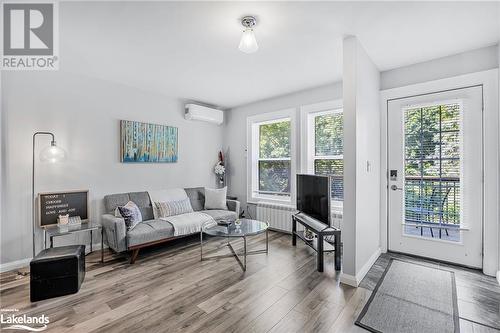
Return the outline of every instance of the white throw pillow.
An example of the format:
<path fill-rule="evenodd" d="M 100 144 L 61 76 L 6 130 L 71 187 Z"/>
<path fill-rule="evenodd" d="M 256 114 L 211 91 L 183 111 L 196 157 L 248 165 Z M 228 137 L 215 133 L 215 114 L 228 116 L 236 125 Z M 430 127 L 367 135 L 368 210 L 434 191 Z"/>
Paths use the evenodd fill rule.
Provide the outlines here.
<path fill-rule="evenodd" d="M 205 188 L 205 209 L 208 210 L 212 210 L 216 209 L 221 210 L 227 210 L 226 198 L 227 194 L 227 187 L 226 187 L 219 189 L 215 189 Z"/>
<path fill-rule="evenodd" d="M 163 202 L 178 201 L 188 198 L 187 194 L 184 189 L 180 188 L 175 188 L 171 189 L 158 190 L 148 191 L 149 197 L 150 195 L 150 200 L 153 204 L 153 214 L 155 219 L 160 218 L 160 211 L 155 203 L 159 202 Z"/>
<path fill-rule="evenodd" d="M 179 215 L 193 212 L 193 210 L 189 198 L 185 198 L 185 199 L 177 201 L 163 202 L 159 202 L 155 203 L 160 214 L 159 217 L 164 218 L 171 216 Z"/>

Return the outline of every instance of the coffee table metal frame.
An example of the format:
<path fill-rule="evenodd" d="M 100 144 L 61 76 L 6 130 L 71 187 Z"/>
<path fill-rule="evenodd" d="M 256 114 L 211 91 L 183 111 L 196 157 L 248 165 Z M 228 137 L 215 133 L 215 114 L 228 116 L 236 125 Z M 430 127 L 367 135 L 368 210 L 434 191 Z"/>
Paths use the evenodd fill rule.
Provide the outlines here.
<path fill-rule="evenodd" d="M 232 257 L 236 259 L 243 271 L 246 271 L 247 265 L 247 257 L 248 255 L 268 253 L 269 248 L 268 243 L 268 233 L 269 223 L 265 222 L 257 221 L 266 224 L 266 229 L 256 232 L 238 235 L 239 234 L 228 234 L 225 236 L 227 240 L 227 245 L 232 253 L 225 255 L 203 256 L 203 234 L 206 230 L 205 225 L 214 223 L 210 221 L 203 224 L 201 228 L 200 235 L 200 253 L 201 261 Z M 252 251 L 247 251 L 247 237 L 257 235 L 262 233 L 265 232 L 266 236 L 266 244 L 265 249 L 254 250 Z M 237 253 L 228 238 L 243 238 L 243 252 Z M 215 235 L 207 234 L 213 237 L 225 237 L 223 236 Z M 243 255 L 243 261 L 239 258 Z"/>

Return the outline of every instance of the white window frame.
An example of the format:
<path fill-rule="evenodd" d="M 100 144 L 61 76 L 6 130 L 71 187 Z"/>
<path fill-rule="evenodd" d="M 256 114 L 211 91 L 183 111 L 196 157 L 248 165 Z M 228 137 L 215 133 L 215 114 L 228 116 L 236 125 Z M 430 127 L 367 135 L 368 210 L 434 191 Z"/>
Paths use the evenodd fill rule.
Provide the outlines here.
<path fill-rule="evenodd" d="M 286 109 L 282 110 L 255 115 L 247 118 L 247 202 L 252 203 L 257 203 L 262 201 L 295 204 L 295 182 L 297 154 L 296 143 L 296 109 Z M 290 159 L 290 196 L 283 196 L 258 193 L 258 185 L 259 139 L 259 126 L 263 124 L 274 123 L 285 120 L 290 120 Z M 284 160 L 280 158 L 278 160 Z"/>
<path fill-rule="evenodd" d="M 314 122 L 314 118 L 319 115 L 339 113 L 343 113 L 343 105 L 342 100 L 334 100 L 330 101 L 314 104 L 301 107 L 300 115 L 301 119 L 301 173 L 314 174 L 314 160 L 319 158 L 315 154 L 315 143 Z M 343 201 L 332 200 L 331 207 L 335 209 L 341 210 L 343 206 Z"/>

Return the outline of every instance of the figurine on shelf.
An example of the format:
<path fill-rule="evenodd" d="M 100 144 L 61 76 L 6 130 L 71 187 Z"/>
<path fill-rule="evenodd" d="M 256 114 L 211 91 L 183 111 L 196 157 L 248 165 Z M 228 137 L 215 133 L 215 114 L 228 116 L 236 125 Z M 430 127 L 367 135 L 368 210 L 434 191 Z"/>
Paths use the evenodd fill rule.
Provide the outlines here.
<path fill-rule="evenodd" d="M 58 219 L 57 221 L 59 226 L 67 225 L 69 222 L 69 214 L 65 214 L 67 215 L 60 215 L 59 214 Z"/>

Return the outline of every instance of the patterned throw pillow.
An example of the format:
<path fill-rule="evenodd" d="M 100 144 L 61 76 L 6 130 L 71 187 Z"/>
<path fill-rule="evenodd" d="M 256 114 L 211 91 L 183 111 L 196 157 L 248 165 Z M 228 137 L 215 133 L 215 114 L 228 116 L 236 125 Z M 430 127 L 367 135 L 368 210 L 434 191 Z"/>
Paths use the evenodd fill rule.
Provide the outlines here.
<path fill-rule="evenodd" d="M 160 218 L 164 218 L 169 216 L 173 216 L 193 212 L 193 210 L 189 198 L 185 198 L 185 199 L 177 201 L 163 202 L 157 202 L 156 205 L 160 214 Z"/>
<path fill-rule="evenodd" d="M 142 222 L 142 215 L 138 207 L 134 202 L 130 201 L 124 206 L 121 206 L 117 207 L 118 210 L 122 218 L 123 217 L 124 218 L 127 229 L 127 230 L 131 230 L 141 222 Z"/>

